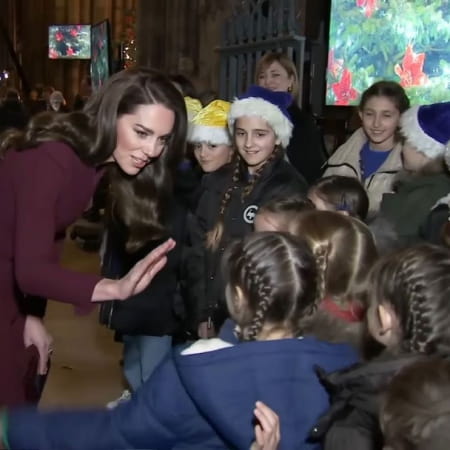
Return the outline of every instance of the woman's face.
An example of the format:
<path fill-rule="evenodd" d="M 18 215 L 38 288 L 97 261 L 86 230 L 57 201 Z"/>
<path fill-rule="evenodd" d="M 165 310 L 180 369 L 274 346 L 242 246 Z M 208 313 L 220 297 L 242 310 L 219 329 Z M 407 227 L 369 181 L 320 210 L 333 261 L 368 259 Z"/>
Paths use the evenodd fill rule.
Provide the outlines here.
<path fill-rule="evenodd" d="M 264 119 L 254 116 L 244 116 L 236 119 L 234 137 L 236 146 L 240 156 L 248 166 L 249 173 L 254 174 L 267 161 L 274 151 L 276 146 L 281 144 L 273 130 Z"/>
<path fill-rule="evenodd" d="M 418 151 L 415 147 L 405 143 L 402 149 L 402 154 L 403 166 L 405 170 L 412 172 L 417 172 L 423 168 L 427 164 L 432 160 L 426 156 L 422 153 Z"/>
<path fill-rule="evenodd" d="M 269 65 L 264 68 L 258 75 L 258 85 L 267 89 L 274 91 L 288 92 L 293 89 L 294 77 L 289 75 L 287 71 L 278 61 L 274 61 Z"/>
<path fill-rule="evenodd" d="M 165 148 L 173 129 L 175 121 L 175 116 L 174 112 L 163 105 L 159 104 L 139 105 L 133 113 L 123 115 L 117 119 L 117 124 L 116 128 L 117 138 L 116 147 L 112 154 L 112 158 L 120 167 L 125 173 L 132 176 L 137 174 L 147 165 L 159 157 Z"/>
<path fill-rule="evenodd" d="M 393 101 L 389 98 L 384 96 L 373 96 L 368 99 L 363 108 L 359 113 L 362 123 L 363 128 L 370 143 L 370 147 L 374 150 L 385 151 L 393 149 L 395 142 L 395 135 L 399 125 L 400 113 Z"/>
<path fill-rule="evenodd" d="M 199 142 L 194 144 L 194 154 L 203 171 L 207 173 L 216 171 L 221 167 L 231 161 L 233 151 L 231 146 L 224 144 L 215 145 L 205 142 Z"/>

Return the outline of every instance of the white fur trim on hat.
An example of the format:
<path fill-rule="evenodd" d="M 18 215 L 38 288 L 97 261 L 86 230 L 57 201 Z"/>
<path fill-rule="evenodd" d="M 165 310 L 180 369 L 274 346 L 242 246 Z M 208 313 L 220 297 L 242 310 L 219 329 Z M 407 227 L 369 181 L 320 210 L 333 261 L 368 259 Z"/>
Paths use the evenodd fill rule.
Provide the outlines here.
<path fill-rule="evenodd" d="M 230 133 L 233 133 L 235 120 L 244 116 L 256 116 L 266 120 L 273 129 L 283 148 L 286 148 L 291 138 L 293 125 L 287 117 L 283 114 L 279 108 L 272 103 L 261 98 L 254 97 L 250 97 L 236 100 L 232 103 L 228 118 L 228 124 Z"/>
<path fill-rule="evenodd" d="M 231 139 L 227 129 L 222 127 L 213 127 L 201 125 L 190 124 L 188 137 L 188 141 L 192 143 L 197 142 L 207 142 L 214 145 L 231 145 Z"/>
<path fill-rule="evenodd" d="M 426 133 L 424 131 L 420 125 L 418 119 L 419 106 L 416 105 L 410 108 L 402 114 L 400 121 L 400 129 L 408 144 L 414 147 L 418 151 L 422 153 L 429 158 L 433 159 L 443 155 L 446 147 L 441 143 L 434 139 Z"/>

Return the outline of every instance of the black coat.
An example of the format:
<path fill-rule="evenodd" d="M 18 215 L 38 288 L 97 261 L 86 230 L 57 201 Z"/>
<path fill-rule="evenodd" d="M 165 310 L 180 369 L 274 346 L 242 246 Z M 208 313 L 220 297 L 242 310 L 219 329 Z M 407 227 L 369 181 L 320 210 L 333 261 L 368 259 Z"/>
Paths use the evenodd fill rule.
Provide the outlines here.
<path fill-rule="evenodd" d="M 301 173 L 308 183 L 312 184 L 322 176 L 324 166 L 328 158 L 326 151 L 322 134 L 313 117 L 309 114 L 301 110 L 294 102 L 288 109 L 292 121 L 294 125 L 291 139 L 286 150 L 287 156 L 292 165 Z"/>
<path fill-rule="evenodd" d="M 157 336 L 173 334 L 178 328 L 180 323 L 180 318 L 176 311 L 176 307 L 182 303 L 179 288 L 181 259 L 186 232 L 186 208 L 174 200 L 169 208 L 166 221 L 167 231 L 167 236 L 163 239 L 151 241 L 137 252 L 130 254 L 125 250 L 126 228 L 116 223 L 114 227 L 108 227 L 108 232 L 102 273 L 105 277 L 118 278 L 126 274 L 133 265 L 169 237 L 173 238 L 177 243 L 174 249 L 168 253 L 168 260 L 165 266 L 154 278 L 146 289 L 124 301 L 103 302 L 100 309 L 100 322 L 122 335 L 146 335 Z"/>
<path fill-rule="evenodd" d="M 415 354 L 401 356 L 393 357 L 382 356 L 366 363 L 359 364 L 348 369 L 326 375 L 319 371 L 319 376 L 330 396 L 330 408 L 317 422 L 310 435 L 311 441 L 322 441 L 324 450 L 346 450 L 350 449 L 367 450 L 381 450 L 383 446 L 383 438 L 379 424 L 380 398 L 393 377 L 403 368 L 425 357 Z"/>
<path fill-rule="evenodd" d="M 207 250 L 205 245 L 206 233 L 214 227 L 219 217 L 219 212 L 224 194 L 232 182 L 233 167 L 229 165 L 224 167 L 213 173 L 204 176 L 201 195 L 194 220 L 190 224 L 190 235 L 192 247 L 187 261 L 186 274 L 186 284 L 188 288 L 188 313 L 193 330 L 200 323 L 211 318 L 214 322 L 217 329 L 228 315 L 224 300 L 224 287 L 220 271 L 220 262 L 226 246 L 231 240 L 242 237 L 253 230 L 253 220 L 258 208 L 274 197 L 285 197 L 295 194 L 306 194 L 307 184 L 301 175 L 280 155 L 265 167 L 261 175 L 248 196 L 242 199 L 243 190 L 248 183 L 239 182 L 231 194 L 231 198 L 224 215 L 224 232 L 220 243 L 216 251 Z"/>

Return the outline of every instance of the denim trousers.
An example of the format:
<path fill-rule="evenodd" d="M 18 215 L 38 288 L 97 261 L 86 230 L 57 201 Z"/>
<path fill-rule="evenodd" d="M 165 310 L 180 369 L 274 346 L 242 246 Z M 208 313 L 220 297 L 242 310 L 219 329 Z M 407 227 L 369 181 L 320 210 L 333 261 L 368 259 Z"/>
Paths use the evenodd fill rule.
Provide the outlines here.
<path fill-rule="evenodd" d="M 171 349 L 172 343 L 172 336 L 167 335 L 161 336 L 153 336 L 141 335 L 135 336 L 123 335 L 124 349 L 123 364 L 124 374 L 132 390 L 135 391 L 149 378 L 154 370 L 159 364 Z"/>

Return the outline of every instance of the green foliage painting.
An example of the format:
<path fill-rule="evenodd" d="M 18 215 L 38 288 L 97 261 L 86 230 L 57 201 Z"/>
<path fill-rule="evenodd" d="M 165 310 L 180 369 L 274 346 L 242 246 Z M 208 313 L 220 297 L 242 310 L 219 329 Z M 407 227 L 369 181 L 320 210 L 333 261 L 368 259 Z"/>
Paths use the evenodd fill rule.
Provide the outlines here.
<path fill-rule="evenodd" d="M 412 104 L 424 104 L 450 100 L 450 0 L 333 0 L 331 9 L 330 36 L 327 76 L 327 93 L 326 100 L 328 105 L 350 105 L 357 104 L 361 93 L 375 82 L 382 79 L 397 81 L 405 88 Z"/>

